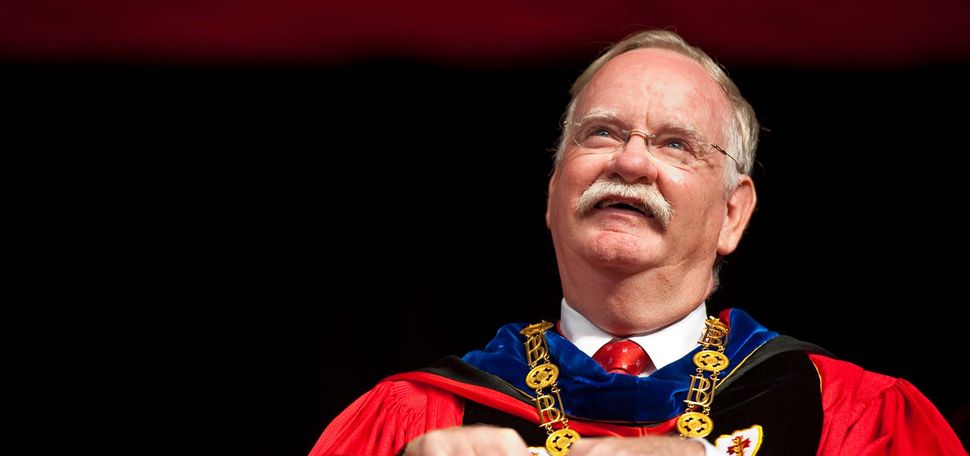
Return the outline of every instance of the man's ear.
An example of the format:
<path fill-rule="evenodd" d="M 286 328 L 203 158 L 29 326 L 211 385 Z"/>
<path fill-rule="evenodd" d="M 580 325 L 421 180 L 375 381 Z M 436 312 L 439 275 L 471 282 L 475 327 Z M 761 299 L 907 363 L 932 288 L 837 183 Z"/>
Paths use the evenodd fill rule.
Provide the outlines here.
<path fill-rule="evenodd" d="M 547 206 L 546 210 L 545 217 L 547 228 L 551 228 L 550 219 L 550 208 L 551 202 L 550 200 L 554 192 L 558 177 L 558 165 L 553 171 L 552 175 L 550 178 L 547 190 Z"/>
<path fill-rule="evenodd" d="M 757 202 L 757 197 L 753 181 L 748 175 L 741 175 L 739 184 L 733 191 L 726 201 L 726 211 L 718 242 L 717 253 L 722 256 L 728 255 L 735 250 L 749 221 Z"/>

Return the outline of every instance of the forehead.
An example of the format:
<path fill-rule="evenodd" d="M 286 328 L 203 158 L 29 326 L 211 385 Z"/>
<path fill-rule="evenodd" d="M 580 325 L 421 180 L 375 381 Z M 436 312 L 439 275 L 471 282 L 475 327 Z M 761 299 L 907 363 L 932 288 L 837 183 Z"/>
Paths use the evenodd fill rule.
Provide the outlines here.
<path fill-rule="evenodd" d="M 730 104 L 720 87 L 700 64 L 681 54 L 663 49 L 638 49 L 621 54 L 607 62 L 594 76 L 580 95 L 574 116 L 578 119 L 595 112 L 610 112 L 628 121 L 647 126 L 669 123 L 692 125 L 705 134 L 723 141 L 724 124 L 730 117 Z"/>

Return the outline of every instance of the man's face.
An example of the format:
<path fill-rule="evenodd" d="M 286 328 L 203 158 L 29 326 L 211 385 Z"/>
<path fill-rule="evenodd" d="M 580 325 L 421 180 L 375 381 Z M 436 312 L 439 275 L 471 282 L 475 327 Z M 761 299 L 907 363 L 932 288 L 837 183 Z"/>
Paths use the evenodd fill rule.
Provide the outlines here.
<path fill-rule="evenodd" d="M 729 210 L 724 191 L 724 167 L 735 164 L 720 153 L 708 153 L 692 163 L 670 163 L 649 152 L 642 136 L 633 136 L 627 145 L 615 152 L 592 154 L 568 140 L 564 154 L 550 182 L 547 219 L 560 263 L 561 272 L 568 272 L 572 262 L 631 273 L 648 269 L 667 268 L 692 271 L 711 267 L 717 253 L 728 254 L 738 239 L 727 239 L 721 235 Z M 727 148 L 726 126 L 731 114 L 730 104 L 718 86 L 699 64 L 680 54 L 660 49 L 640 49 L 621 54 L 610 61 L 595 75 L 580 96 L 573 117 L 574 121 L 605 113 L 620 120 L 629 129 L 637 129 L 649 134 L 658 134 L 673 127 L 686 127 L 708 142 Z M 613 179 L 629 184 L 640 183 L 656 189 L 672 206 L 673 214 L 665 228 L 657 218 L 622 205 L 612 206 L 599 204 L 586 214 L 577 214 L 577 203 L 584 191 L 599 179 Z M 727 150 L 734 156 L 739 151 Z"/>

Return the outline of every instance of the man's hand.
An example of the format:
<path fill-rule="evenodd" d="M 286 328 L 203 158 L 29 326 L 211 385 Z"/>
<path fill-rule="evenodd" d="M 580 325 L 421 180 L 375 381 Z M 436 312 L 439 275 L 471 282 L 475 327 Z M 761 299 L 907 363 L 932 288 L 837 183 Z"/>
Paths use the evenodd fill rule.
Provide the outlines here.
<path fill-rule="evenodd" d="M 699 442 L 671 436 L 645 436 L 634 438 L 590 438 L 582 437 L 570 447 L 569 456 L 585 456 L 666 455 L 705 456 L 705 447 Z"/>
<path fill-rule="evenodd" d="M 409 456 L 483 455 L 516 455 L 527 456 L 531 455 L 526 444 L 518 434 L 512 429 L 481 425 L 474 425 L 441 429 L 427 433 L 410 442 L 405 448 L 404 455 Z"/>

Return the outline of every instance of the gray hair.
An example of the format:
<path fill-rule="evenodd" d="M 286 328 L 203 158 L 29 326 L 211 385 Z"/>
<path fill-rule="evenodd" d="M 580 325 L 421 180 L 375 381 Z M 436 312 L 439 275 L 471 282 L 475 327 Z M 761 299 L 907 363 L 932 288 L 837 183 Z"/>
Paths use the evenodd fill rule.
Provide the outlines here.
<path fill-rule="evenodd" d="M 720 66 L 701 49 L 690 45 L 676 33 L 664 30 L 648 30 L 630 35 L 609 48 L 586 68 L 573 84 L 570 91 L 571 97 L 564 116 L 567 122 L 572 122 L 578 98 L 595 74 L 609 61 L 620 54 L 637 49 L 654 48 L 670 50 L 690 58 L 700 64 L 720 87 L 728 99 L 733 109 L 733 118 L 729 120 L 726 133 L 728 140 L 728 152 L 736 159 L 737 166 L 725 166 L 725 192 L 732 191 L 737 184 L 738 173 L 749 175 L 753 166 L 758 141 L 759 125 L 753 109 L 743 97 L 737 87 Z M 564 130 L 555 157 L 556 167 L 561 162 L 566 146 L 566 134 Z"/>

